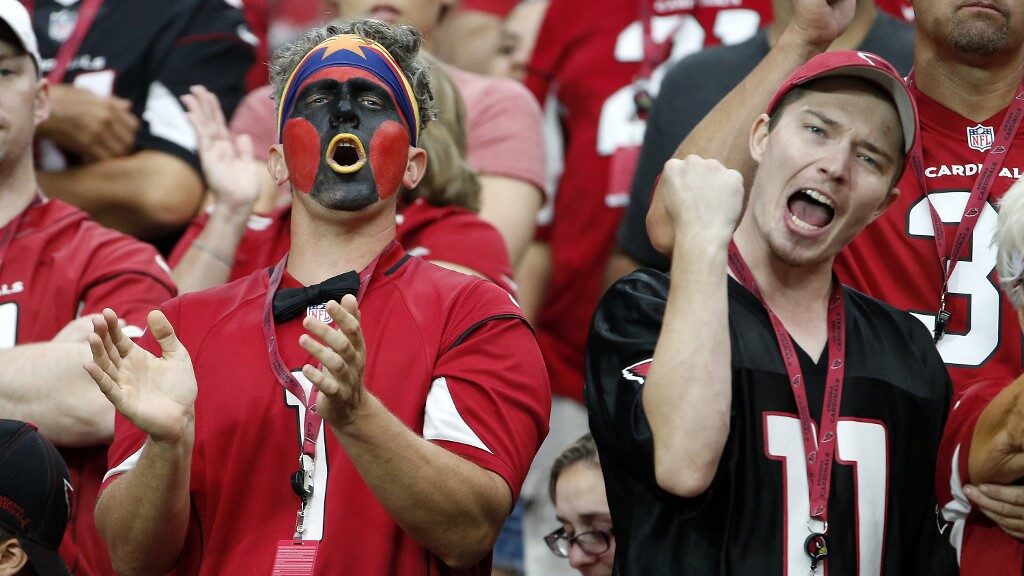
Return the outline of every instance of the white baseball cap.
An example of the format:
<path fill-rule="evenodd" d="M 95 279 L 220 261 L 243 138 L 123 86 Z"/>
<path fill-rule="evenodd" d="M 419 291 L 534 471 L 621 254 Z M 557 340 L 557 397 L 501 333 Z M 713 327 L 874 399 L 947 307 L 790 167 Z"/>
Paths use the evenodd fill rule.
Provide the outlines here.
<path fill-rule="evenodd" d="M 41 76 L 41 60 L 38 50 L 38 45 L 29 14 L 22 4 L 17 0 L 0 0 L 0 17 L 12 30 L 20 42 L 22 47 L 32 58 L 36 66 L 37 71 Z"/>

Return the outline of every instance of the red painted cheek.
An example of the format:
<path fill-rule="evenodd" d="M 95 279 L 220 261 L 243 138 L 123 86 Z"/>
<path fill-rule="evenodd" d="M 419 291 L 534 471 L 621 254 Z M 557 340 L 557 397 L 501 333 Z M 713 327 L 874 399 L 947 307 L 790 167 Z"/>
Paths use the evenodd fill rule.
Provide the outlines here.
<path fill-rule="evenodd" d="M 320 152 L 320 136 L 316 129 L 304 118 L 293 118 L 286 121 L 282 137 L 286 163 L 289 170 L 289 178 L 292 184 L 297 190 L 308 194 L 311 190 L 321 163 Z"/>
<path fill-rule="evenodd" d="M 399 190 L 408 160 L 408 152 L 410 141 L 408 132 L 402 124 L 389 120 L 381 124 L 371 138 L 369 150 L 369 162 L 372 167 L 379 198 L 384 199 L 393 195 Z"/>

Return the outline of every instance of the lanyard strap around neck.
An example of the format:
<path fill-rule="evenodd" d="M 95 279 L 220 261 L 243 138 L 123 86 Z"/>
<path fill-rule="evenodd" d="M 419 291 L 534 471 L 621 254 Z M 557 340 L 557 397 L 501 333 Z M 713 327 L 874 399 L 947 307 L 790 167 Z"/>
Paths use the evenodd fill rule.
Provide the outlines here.
<path fill-rule="evenodd" d="M 61 83 L 67 71 L 68 66 L 71 60 L 78 52 L 103 3 L 103 0 L 82 0 L 73 31 L 68 38 L 60 47 L 55 58 L 54 68 L 47 75 L 47 79 L 52 85 Z M 34 18 L 35 0 L 23 0 L 26 9 Z"/>
<path fill-rule="evenodd" d="M 1024 80 L 1022 82 L 1015 97 L 1009 106 L 993 143 L 976 178 L 953 240 L 952 248 L 947 258 L 946 253 L 947 246 L 944 225 L 931 201 L 925 173 L 922 137 L 917 138 L 911 154 L 911 167 L 918 186 L 928 203 L 932 223 L 937 254 L 943 277 L 940 299 L 940 307 L 935 334 L 936 340 L 940 338 L 950 315 L 945 308 L 945 300 L 948 289 L 948 283 L 965 247 L 971 239 L 981 213 L 989 197 L 991 190 L 1019 128 L 1024 112 Z M 914 84 L 914 76 L 912 71 L 907 80 L 908 87 Z"/>
<path fill-rule="evenodd" d="M 770 308 L 759 288 L 749 268 L 734 243 L 730 242 L 728 257 L 730 269 L 743 286 L 758 298 L 768 315 L 774 330 L 781 357 L 785 366 L 797 408 L 801 429 L 806 459 L 806 470 L 809 494 L 809 514 L 811 518 L 823 521 L 827 520 L 829 494 L 831 486 L 830 479 L 837 441 L 836 436 L 845 372 L 845 309 L 841 284 L 833 277 L 833 289 L 828 301 L 828 365 L 819 434 L 816 439 L 814 432 L 814 424 L 810 413 L 806 390 L 806 384 L 792 339 L 782 322 Z"/>
<path fill-rule="evenodd" d="M 11 246 L 22 221 L 27 212 L 44 201 L 44 197 L 41 192 L 37 190 L 30 203 L 0 230 L 0 270 L 2 270 L 3 263 L 8 251 Z"/>

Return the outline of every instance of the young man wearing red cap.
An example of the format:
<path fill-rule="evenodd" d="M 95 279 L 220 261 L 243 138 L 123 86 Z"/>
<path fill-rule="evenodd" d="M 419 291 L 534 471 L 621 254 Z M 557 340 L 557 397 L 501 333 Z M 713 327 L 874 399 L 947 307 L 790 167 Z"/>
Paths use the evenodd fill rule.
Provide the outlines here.
<path fill-rule="evenodd" d="M 892 209 L 836 259 L 837 272 L 850 285 L 914 314 L 930 329 L 951 376 L 958 399 L 980 380 L 998 379 L 1008 383 L 1021 372 L 1023 350 L 1015 310 L 997 289 L 996 246 L 991 241 L 999 198 L 1024 172 L 1024 130 L 1020 130 L 1024 92 L 1024 3 L 1007 0 L 968 2 L 957 0 L 920 0 L 916 1 L 914 71 L 908 80 L 921 111 L 921 150 L 914 155 L 919 169 L 907 170 L 898 186 L 903 192 Z M 850 22 L 854 0 L 794 0 L 794 19 L 774 49 L 757 68 L 706 117 L 675 152 L 678 159 L 692 153 L 715 158 L 749 176 L 754 166 L 746 150 L 718 135 L 738 129 L 768 101 L 771 86 L 830 43 Z M 956 525 L 947 532 L 963 555 L 963 524 L 976 506 L 1014 538 L 1024 534 L 1024 487 L 989 484 L 981 491 L 946 473 L 960 468 L 963 451 L 940 456 L 939 496 L 944 518 Z M 665 253 L 671 250 L 671 230 L 656 188 L 647 224 L 654 246 Z M 984 403 L 957 404 L 973 411 L 958 418 L 973 420 Z"/>
<path fill-rule="evenodd" d="M 897 199 L 896 185 L 916 138 L 917 122 L 913 101 L 895 70 L 881 58 L 865 52 L 843 51 L 819 55 L 791 75 L 752 126 L 747 146 L 758 167 L 747 199 L 740 173 L 696 156 L 668 162 L 662 178 L 663 197 L 675 237 L 671 277 L 645 270 L 621 279 L 601 300 L 588 343 L 587 400 L 607 482 L 617 541 L 617 565 L 620 574 L 750 574 L 807 575 L 952 574 L 956 565 L 935 527 L 933 479 L 936 453 L 952 389 L 926 328 L 910 315 L 841 285 L 832 271 L 835 255 Z"/>
<path fill-rule="evenodd" d="M 67 467 L 53 444 L 40 434 L 34 425 L 19 421 L 4 419 L 0 421 L 0 576 L 72 576 L 58 551 L 71 513 L 73 492 Z"/>
<path fill-rule="evenodd" d="M 391 576 L 434 574 L 486 575 L 490 568 L 488 554 L 546 429 L 550 394 L 536 339 L 509 295 L 492 283 L 435 266 L 409 255 L 394 241 L 398 190 L 415 186 L 424 171 L 426 153 L 416 145 L 422 127 L 431 115 L 427 71 L 418 56 L 419 37 L 414 29 L 368 20 L 313 30 L 279 52 L 271 71 L 277 87 L 281 143 L 274 145 L 269 166 L 279 184 L 292 184 L 291 252 L 268 273 L 265 269 L 225 286 L 180 297 L 150 315 L 150 334 L 140 347 L 124 339 L 111 311 L 90 338 L 94 359 L 86 368 L 119 412 L 107 481 L 96 514 L 116 568 L 125 573 L 236 574 L 349 574 Z"/>

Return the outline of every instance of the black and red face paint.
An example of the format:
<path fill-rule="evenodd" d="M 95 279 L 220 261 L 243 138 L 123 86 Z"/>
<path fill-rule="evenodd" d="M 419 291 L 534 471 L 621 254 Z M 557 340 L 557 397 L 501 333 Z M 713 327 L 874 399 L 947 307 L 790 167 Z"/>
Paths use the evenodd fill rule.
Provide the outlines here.
<path fill-rule="evenodd" d="M 357 210 L 395 194 L 401 185 L 409 158 L 410 134 L 389 87 L 367 71 L 358 68 L 341 66 L 324 68 L 307 78 L 296 90 L 295 104 L 283 126 L 281 135 L 285 159 L 293 186 L 301 192 L 311 194 L 327 207 L 335 209 Z"/>

